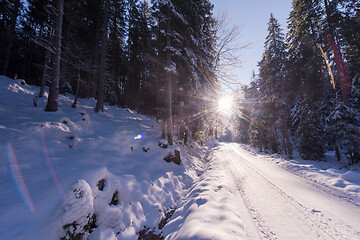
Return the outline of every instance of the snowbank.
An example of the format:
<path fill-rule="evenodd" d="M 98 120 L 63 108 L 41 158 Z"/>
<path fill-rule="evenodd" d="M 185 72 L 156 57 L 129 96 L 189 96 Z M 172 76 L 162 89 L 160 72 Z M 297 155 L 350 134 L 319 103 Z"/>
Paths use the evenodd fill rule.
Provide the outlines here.
<path fill-rule="evenodd" d="M 242 223 L 238 204 L 242 204 L 234 193 L 235 192 L 234 185 L 227 176 L 224 175 L 223 166 L 214 160 L 208 163 L 204 172 L 199 179 L 190 190 L 188 194 L 174 214 L 171 221 L 165 226 L 164 231 L 166 238 L 170 240 L 175 239 L 194 239 L 199 240 L 204 239 L 246 239 L 243 221 Z"/>
<path fill-rule="evenodd" d="M 360 169 L 359 165 L 348 167 L 346 161 L 342 162 L 337 162 L 334 152 L 328 152 L 325 154 L 326 158 L 326 162 L 322 161 L 321 162 L 308 160 L 304 160 L 299 156 L 295 154 L 294 159 L 286 159 L 279 155 L 275 154 L 271 156 L 261 153 L 256 152 L 253 148 L 243 145 L 242 147 L 246 148 L 250 152 L 255 155 L 260 159 L 267 161 L 270 161 L 276 164 L 280 167 L 310 181 L 314 184 L 318 184 L 320 188 L 322 185 L 334 190 L 334 194 L 348 198 L 349 197 L 360 200 Z"/>

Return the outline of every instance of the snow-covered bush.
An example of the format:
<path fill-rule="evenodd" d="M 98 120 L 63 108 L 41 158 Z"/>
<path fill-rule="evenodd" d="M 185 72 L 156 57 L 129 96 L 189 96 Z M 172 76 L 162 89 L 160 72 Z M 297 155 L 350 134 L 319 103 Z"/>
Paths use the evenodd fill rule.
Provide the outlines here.
<path fill-rule="evenodd" d="M 79 180 L 72 186 L 70 188 L 66 195 L 66 202 L 64 208 L 65 212 L 62 218 L 63 226 L 62 228 L 64 232 L 63 233 L 61 239 L 62 240 L 68 239 L 85 240 L 89 239 L 92 230 L 95 226 L 96 219 L 94 213 L 94 208 L 93 197 L 91 188 L 87 182 L 83 180 Z"/>

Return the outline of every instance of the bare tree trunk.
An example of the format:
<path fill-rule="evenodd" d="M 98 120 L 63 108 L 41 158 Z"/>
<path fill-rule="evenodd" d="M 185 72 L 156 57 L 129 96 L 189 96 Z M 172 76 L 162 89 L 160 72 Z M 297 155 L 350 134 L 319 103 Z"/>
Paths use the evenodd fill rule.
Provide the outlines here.
<path fill-rule="evenodd" d="M 287 145 L 285 138 L 285 137 L 282 138 L 284 153 L 286 155 L 288 155 L 287 147 L 286 143 Z"/>
<path fill-rule="evenodd" d="M 291 157 L 293 154 L 293 152 L 289 136 L 289 131 L 287 123 L 288 122 L 286 117 L 283 116 L 282 119 L 283 125 L 283 129 L 282 127 L 283 132 L 284 144 L 285 154 Z"/>
<path fill-rule="evenodd" d="M 324 0 L 325 11 L 326 13 L 326 18 L 329 28 L 329 32 L 334 38 L 334 31 L 333 24 L 331 20 L 331 13 L 329 7 L 329 2 L 328 0 Z"/>
<path fill-rule="evenodd" d="M 167 122 L 164 118 L 163 122 L 162 131 L 161 139 L 166 139 L 167 135 L 166 133 L 167 131 Z"/>
<path fill-rule="evenodd" d="M 58 108 L 58 101 L 60 70 L 61 50 L 61 46 L 62 26 L 63 16 L 64 0 L 57 0 L 56 2 L 57 14 L 55 27 L 54 48 L 53 62 L 52 75 L 52 82 L 50 88 L 48 100 L 47 105 L 45 109 L 45 111 L 56 111 Z"/>
<path fill-rule="evenodd" d="M 142 108 L 141 110 L 142 104 L 141 105 L 142 100 L 142 94 L 143 90 L 141 86 L 143 85 L 141 85 L 141 81 L 142 80 L 138 79 L 138 95 L 136 105 L 136 110 L 138 113 L 142 113 Z"/>
<path fill-rule="evenodd" d="M 46 49 L 44 65 L 42 76 L 41 82 L 41 86 L 40 91 L 38 96 L 40 99 L 43 95 L 45 90 L 46 84 L 46 77 L 47 71 L 49 68 L 49 62 L 51 54 L 49 50 Z"/>
<path fill-rule="evenodd" d="M 77 71 L 77 76 L 76 85 L 76 89 L 74 103 L 72 104 L 72 108 L 76 108 L 77 100 L 79 95 L 80 81 L 80 68 L 78 68 Z"/>
<path fill-rule="evenodd" d="M 92 62 L 93 60 L 93 63 L 94 73 L 91 74 L 89 83 L 87 85 L 87 97 L 94 97 L 94 99 L 96 95 L 96 91 L 94 94 L 94 85 L 96 89 L 96 85 L 98 80 L 99 60 L 99 53 L 101 33 L 101 29 L 102 25 L 101 23 L 102 19 L 100 15 L 96 18 L 95 31 L 96 31 L 95 36 L 95 40 L 93 48 L 93 53 L 94 51 Z M 97 8 L 100 9 L 102 5 L 100 1 L 96 1 L 97 5 Z"/>
<path fill-rule="evenodd" d="M 168 17 L 167 23 L 167 27 L 166 42 L 168 49 L 167 47 L 166 58 L 166 68 L 167 66 L 165 77 L 165 87 L 166 91 L 165 104 L 165 118 L 164 123 L 166 120 L 167 124 L 167 132 L 166 132 L 169 145 L 173 145 L 173 132 L 172 111 L 172 82 L 171 57 L 171 53 L 169 48 L 171 43 L 170 40 L 169 34 L 171 30 L 170 20 Z"/>
<path fill-rule="evenodd" d="M 97 101 L 95 109 L 94 108 L 95 112 L 104 111 L 104 91 L 105 81 L 106 73 L 105 75 L 106 61 L 106 52 L 107 42 L 108 24 L 109 18 L 108 14 L 109 10 L 109 0 L 104 0 L 104 11 L 102 27 L 101 47 L 100 50 L 100 60 L 98 77 L 97 92 Z"/>
<path fill-rule="evenodd" d="M 339 148 L 337 145 L 335 148 L 335 154 L 338 161 L 341 161 L 341 157 L 340 153 Z"/>
<path fill-rule="evenodd" d="M 11 23 L 10 32 L 8 39 L 5 57 L 4 64 L 2 71 L 2 75 L 6 75 L 7 72 L 10 59 L 11 52 L 13 41 L 17 19 L 19 14 L 20 6 L 20 0 L 16 0 L 14 4 L 14 10 L 12 14 L 12 19 Z"/>
<path fill-rule="evenodd" d="M 288 128 L 286 127 L 284 131 L 285 137 L 286 147 L 287 151 L 287 155 L 291 157 L 293 154 L 292 146 L 291 145 L 289 136 L 288 132 Z"/>
<path fill-rule="evenodd" d="M 134 84 L 135 79 L 134 74 L 134 64 L 132 63 L 132 59 L 130 59 L 129 63 L 128 61 L 127 74 L 127 79 L 125 89 L 125 98 L 126 102 L 125 103 L 126 107 L 133 109 L 135 105 L 134 102 L 134 93 L 135 95 L 134 88 Z"/>

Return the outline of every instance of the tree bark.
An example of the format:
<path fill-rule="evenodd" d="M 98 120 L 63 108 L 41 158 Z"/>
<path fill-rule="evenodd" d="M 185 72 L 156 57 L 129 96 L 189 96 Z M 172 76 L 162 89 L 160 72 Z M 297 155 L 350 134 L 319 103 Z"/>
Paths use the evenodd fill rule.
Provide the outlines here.
<path fill-rule="evenodd" d="M 49 60 L 51 55 L 50 51 L 46 49 L 44 65 L 42 76 L 41 82 L 41 86 L 40 91 L 38 96 L 40 99 L 43 95 L 45 90 L 46 84 L 46 75 L 47 71 L 49 68 Z"/>
<path fill-rule="evenodd" d="M 104 10 L 102 28 L 101 44 L 100 53 L 99 73 L 98 74 L 97 95 L 97 101 L 95 109 L 94 108 L 95 112 L 104 111 L 104 91 L 105 81 L 106 73 L 105 75 L 106 61 L 106 57 L 107 39 L 108 27 L 109 15 L 108 17 L 109 11 L 109 0 L 104 0 Z"/>
<path fill-rule="evenodd" d="M 88 94 L 87 92 L 87 97 L 94 97 L 95 99 L 96 93 L 94 90 L 96 87 L 98 79 L 99 61 L 99 53 L 101 34 L 102 23 L 101 22 L 103 19 L 100 14 L 98 15 L 96 19 L 95 28 L 96 28 L 94 45 L 93 46 L 93 63 L 94 73 L 92 74 L 91 75 L 89 83 L 87 84 L 87 88 Z M 96 1 L 97 5 L 97 8 L 100 9 L 102 5 L 101 6 L 101 1 Z"/>
<path fill-rule="evenodd" d="M 335 148 L 335 154 L 338 162 L 339 161 L 340 162 L 341 161 L 341 157 L 340 153 L 339 148 L 337 145 Z"/>
<path fill-rule="evenodd" d="M 329 7 L 329 2 L 328 0 L 324 0 L 325 11 L 326 13 L 326 18 L 329 28 L 329 35 L 330 33 L 333 37 L 334 36 L 334 32 L 333 23 L 331 19 L 331 13 Z"/>
<path fill-rule="evenodd" d="M 77 71 L 76 89 L 74 103 L 73 101 L 72 108 L 76 108 L 78 98 L 79 94 L 80 84 L 80 68 L 78 68 Z"/>
<path fill-rule="evenodd" d="M 134 89 L 135 80 L 134 73 L 134 65 L 132 61 L 134 60 L 130 59 L 129 63 L 128 61 L 127 74 L 127 80 L 125 88 L 125 98 L 126 102 L 125 103 L 126 107 L 133 109 L 135 107 L 134 94 L 135 94 Z"/>
<path fill-rule="evenodd" d="M 47 105 L 45 109 L 45 111 L 56 111 L 58 108 L 58 100 L 59 86 L 60 70 L 61 50 L 61 46 L 62 26 L 63 18 L 64 0 L 57 0 L 56 2 L 57 14 L 55 26 L 54 49 L 53 61 L 52 76 L 52 80 L 50 88 L 48 100 Z"/>
<path fill-rule="evenodd" d="M 165 75 L 165 87 L 166 91 L 165 104 L 165 121 L 167 122 L 166 127 L 167 131 L 166 133 L 169 145 L 173 145 L 173 132 L 172 111 L 172 82 L 171 57 L 171 53 L 169 48 L 171 43 L 169 35 L 171 30 L 170 20 L 169 17 L 167 21 L 166 38 L 167 51 L 166 54 L 166 67 L 167 67 Z"/>

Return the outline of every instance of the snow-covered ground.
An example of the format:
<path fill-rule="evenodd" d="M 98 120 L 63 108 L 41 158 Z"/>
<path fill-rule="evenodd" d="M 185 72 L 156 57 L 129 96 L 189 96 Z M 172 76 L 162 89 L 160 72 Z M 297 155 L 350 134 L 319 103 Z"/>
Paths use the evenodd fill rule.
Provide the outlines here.
<path fill-rule="evenodd" d="M 0 239 L 69 239 L 71 235 L 83 234 L 81 239 L 101 240 L 136 239 L 149 233 L 148 239 L 156 239 L 163 232 L 164 239 L 344 239 L 360 239 L 360 166 L 347 167 L 342 163 L 337 163 L 330 153 L 327 162 L 304 161 L 299 158 L 287 160 L 276 155 L 272 156 L 258 153 L 248 147 L 233 143 L 219 143 L 210 141 L 201 147 L 194 142 L 187 148 L 180 146 L 164 148 L 158 146 L 162 127 L 152 118 L 137 114 L 129 110 L 106 106 L 104 113 L 94 113 L 95 100 L 91 99 L 80 99 L 76 109 L 71 108 L 73 96 L 60 96 L 58 112 L 45 112 L 46 98 L 38 99 L 38 106 L 34 108 L 33 99 L 39 91 L 38 87 L 22 85 L 21 81 L 0 77 Z M 182 160 L 180 166 L 163 160 L 164 156 L 180 148 Z"/>
<path fill-rule="evenodd" d="M 222 143 L 213 149 L 209 157 L 206 169 L 173 216 L 172 220 L 165 226 L 164 231 L 169 239 L 304 239 L 360 239 L 360 212 L 359 179 L 360 173 L 358 169 L 341 169 L 337 163 L 320 163 L 311 161 L 299 160 L 290 161 L 249 151 L 247 147 L 232 143 Z M 341 180 L 343 185 L 333 184 Z"/>
<path fill-rule="evenodd" d="M 139 231 L 150 228 L 159 234 L 158 224 L 172 208 L 176 207 L 176 203 L 200 172 L 202 168 L 202 153 L 197 151 L 198 158 L 188 154 L 188 150 L 181 147 L 182 161 L 181 166 L 163 161 L 165 155 L 174 148 L 162 148 L 158 146 L 162 127 L 153 118 L 140 115 L 129 110 L 113 107 L 105 107 L 105 113 L 94 113 L 95 100 L 91 99 L 80 99 L 76 109 L 71 108 L 73 96 L 59 96 L 60 109 L 56 112 L 45 112 L 46 98 L 38 99 L 38 106 L 34 107 L 33 98 L 38 94 L 39 88 L 21 84 L 22 80 L 16 80 L 0 77 L 0 233 L 0 239 L 58 239 L 65 236 L 66 231 L 76 234 L 85 229 L 84 238 L 90 231 L 85 228 L 93 228 L 90 239 L 137 239 Z"/>

